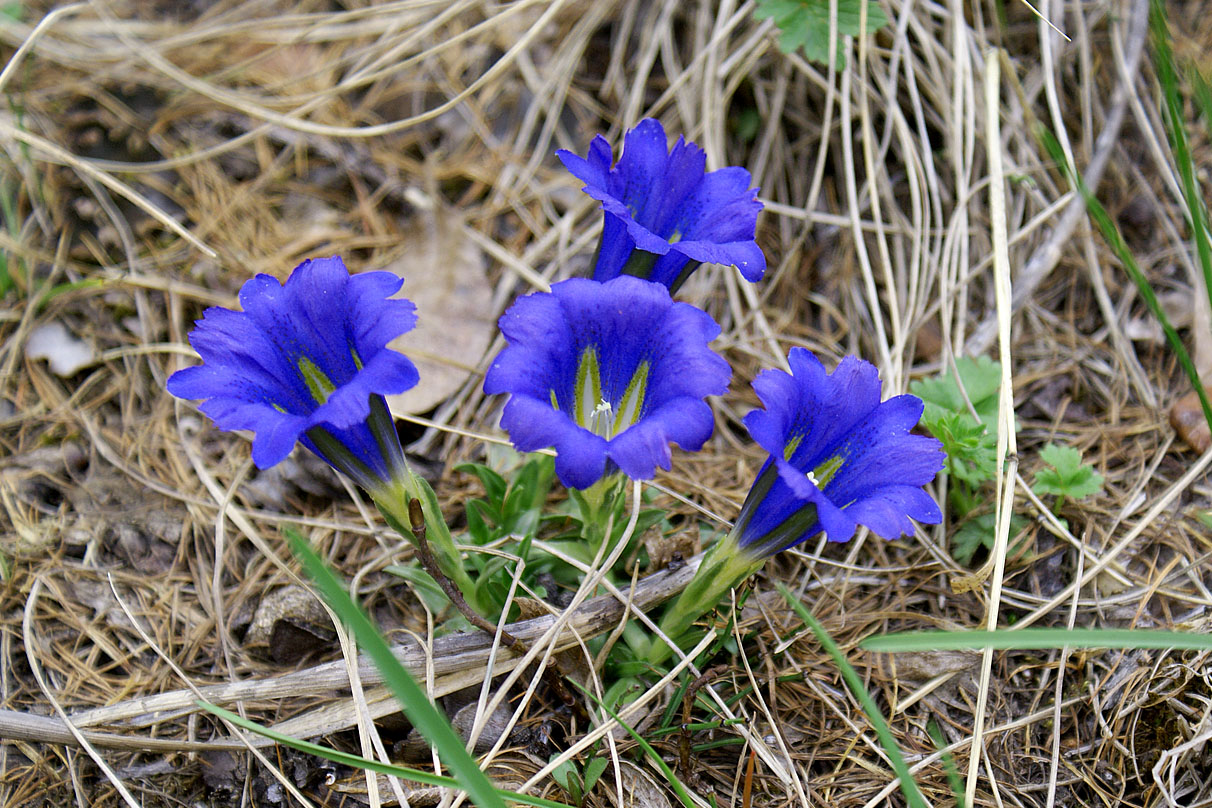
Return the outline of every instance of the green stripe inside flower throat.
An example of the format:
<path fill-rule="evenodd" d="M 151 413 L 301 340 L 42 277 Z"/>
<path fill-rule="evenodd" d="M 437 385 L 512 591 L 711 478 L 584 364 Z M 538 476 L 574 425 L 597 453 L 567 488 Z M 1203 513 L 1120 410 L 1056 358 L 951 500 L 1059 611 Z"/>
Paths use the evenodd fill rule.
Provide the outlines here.
<path fill-rule="evenodd" d="M 599 361 L 595 347 L 589 347 L 583 352 L 577 369 L 574 394 L 574 417 L 580 426 L 608 440 L 619 434 L 638 421 L 642 415 L 649 376 L 650 366 L 648 362 L 641 362 L 619 400 L 615 403 L 604 398 Z M 557 397 L 552 390 L 552 404 L 558 408 Z"/>
<path fill-rule="evenodd" d="M 297 360 L 297 366 L 304 382 L 313 399 L 319 404 L 324 404 L 336 389 L 336 385 L 320 369 L 316 364 L 304 355 Z"/>

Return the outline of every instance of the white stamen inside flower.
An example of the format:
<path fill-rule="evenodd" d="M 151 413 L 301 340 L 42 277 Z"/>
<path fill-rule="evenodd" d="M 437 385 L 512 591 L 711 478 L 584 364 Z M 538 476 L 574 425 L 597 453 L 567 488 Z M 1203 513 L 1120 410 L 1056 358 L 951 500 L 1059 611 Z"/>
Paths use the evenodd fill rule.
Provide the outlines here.
<path fill-rule="evenodd" d="M 808 471 L 806 474 L 808 480 L 815 486 L 820 487 L 820 485 L 817 480 L 813 472 L 814 471 Z"/>
<path fill-rule="evenodd" d="M 613 435 L 615 416 L 612 405 L 603 398 L 599 402 L 591 413 L 588 427 L 590 431 L 605 438 L 610 439 Z"/>

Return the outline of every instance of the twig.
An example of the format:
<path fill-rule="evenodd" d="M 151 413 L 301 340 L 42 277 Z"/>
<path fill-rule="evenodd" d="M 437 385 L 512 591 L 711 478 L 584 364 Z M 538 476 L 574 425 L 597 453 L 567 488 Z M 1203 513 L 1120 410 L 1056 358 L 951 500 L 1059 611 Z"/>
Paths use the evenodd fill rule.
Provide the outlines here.
<path fill-rule="evenodd" d="M 456 609 L 474 626 L 491 636 L 497 635 L 498 627 L 484 618 L 467 604 L 462 594 L 443 572 L 429 548 L 426 536 L 426 529 L 422 507 L 418 499 L 412 498 L 409 503 L 409 519 L 418 558 L 422 565 L 443 591 Z M 529 650 L 527 646 L 503 628 L 500 628 L 500 634 L 505 643 L 521 656 Z"/>
<path fill-rule="evenodd" d="M 148 696 L 69 715 L 72 725 L 80 729 L 134 720 L 135 724 L 147 724 L 197 711 L 198 696 L 221 707 L 237 702 L 325 694 L 349 685 L 344 661 L 340 660 L 271 678 L 211 685 Z M 554 653 L 576 646 L 578 642 L 611 630 L 628 610 L 648 610 L 678 593 L 687 585 L 701 562 L 701 553 L 676 570 L 667 569 L 640 580 L 620 599 L 611 593 L 587 600 L 570 615 L 562 631 L 551 642 Z M 483 675 L 493 648 L 493 638 L 478 632 L 441 636 L 433 642 L 434 697 L 445 695 L 476 683 Z M 75 745 L 76 741 L 65 722 L 51 717 L 31 717 L 17 712 L 0 710 L 0 737 Z M 164 751 L 165 740 L 86 732 L 85 737 L 96 746 Z M 509 624 L 509 633 L 524 643 L 540 640 L 562 616 L 551 614 Z M 427 651 L 413 641 L 395 647 L 396 654 L 414 675 L 424 675 Z M 291 728 L 305 738 L 336 731 L 351 725 L 334 719 L 322 727 L 305 727 L 293 719 Z M 496 673 L 512 670 L 521 658 L 512 647 L 492 659 Z M 383 678 L 367 658 L 359 658 L 359 673 L 365 685 L 381 684 Z M 177 749 L 227 748 L 211 743 L 192 746 L 187 741 L 167 741 Z"/>

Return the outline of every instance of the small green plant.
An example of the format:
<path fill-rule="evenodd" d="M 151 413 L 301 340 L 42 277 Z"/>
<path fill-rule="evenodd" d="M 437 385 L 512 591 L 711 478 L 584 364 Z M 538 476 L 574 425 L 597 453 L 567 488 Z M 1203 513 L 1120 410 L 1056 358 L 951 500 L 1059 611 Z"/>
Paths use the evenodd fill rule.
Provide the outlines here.
<path fill-rule="evenodd" d="M 758 0 L 754 15 L 758 20 L 773 19 L 780 31 L 779 48 L 788 55 L 801 48 L 807 60 L 823 64 L 829 62 L 830 20 L 830 0 Z M 841 65 L 843 36 L 858 36 L 861 32 L 861 17 L 863 6 L 867 8 L 867 33 L 872 33 L 887 24 L 888 18 L 875 0 L 838 0 L 836 10 L 837 46 L 837 63 Z"/>
<path fill-rule="evenodd" d="M 551 776 L 564 790 L 578 807 L 583 806 L 586 798 L 592 790 L 608 766 L 608 758 L 600 756 L 593 756 L 582 766 L 575 760 L 566 760 L 551 771 Z"/>
<path fill-rule="evenodd" d="M 903 796 L 911 808 L 925 808 L 927 803 L 919 787 L 913 778 L 905 758 L 878 706 L 864 684 L 863 678 L 848 661 L 845 655 L 821 624 L 782 582 L 775 582 L 779 592 L 798 617 L 809 627 L 834 663 L 851 693 L 860 704 L 871 723 L 877 738 L 897 776 Z"/>
<path fill-rule="evenodd" d="M 1071 447 L 1063 447 L 1050 443 L 1040 451 L 1040 457 L 1048 465 L 1036 473 L 1033 491 L 1039 495 L 1050 494 L 1057 497 L 1054 507 L 1054 512 L 1059 512 L 1066 498 L 1079 500 L 1102 491 L 1104 477 L 1095 471 L 1091 465 L 1082 462 L 1080 451 Z"/>
<path fill-rule="evenodd" d="M 909 390 L 924 401 L 922 423 L 942 444 L 947 456 L 945 468 L 951 479 L 949 502 L 953 517 L 962 521 L 985 502 L 980 493 L 981 486 L 995 477 L 997 469 L 996 425 L 1001 374 L 1001 364 L 983 356 L 976 359 L 964 357 L 957 360 L 955 374 L 943 373 L 936 377 L 912 382 Z M 980 514 L 969 519 L 953 534 L 950 551 L 957 562 L 967 565 L 981 546 L 992 549 L 994 536 L 994 514 Z"/>
<path fill-rule="evenodd" d="M 977 550 L 983 547 L 992 551 L 996 536 L 996 515 L 992 513 L 984 513 L 972 517 L 959 527 L 951 538 L 951 554 L 956 561 L 965 565 L 970 563 Z M 1029 523 L 1026 519 L 1016 514 L 1011 514 L 1010 534 L 1011 540 L 1017 537 Z"/>

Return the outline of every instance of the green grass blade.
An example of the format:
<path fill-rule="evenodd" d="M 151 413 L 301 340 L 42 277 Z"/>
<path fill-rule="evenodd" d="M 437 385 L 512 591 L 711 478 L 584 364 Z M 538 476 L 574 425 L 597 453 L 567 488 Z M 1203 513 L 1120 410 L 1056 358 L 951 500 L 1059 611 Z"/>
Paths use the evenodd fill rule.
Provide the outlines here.
<path fill-rule="evenodd" d="M 1165 631 L 1126 629 L 1100 629 L 1029 628 L 1020 630 L 907 632 L 874 636 L 861 641 L 859 646 L 869 651 L 888 652 L 908 652 L 934 650 L 994 649 L 999 650 L 1033 650 L 1074 648 L 1212 650 L 1212 635 Z"/>
<path fill-rule="evenodd" d="M 625 730 L 639 745 L 646 755 L 660 771 L 674 791 L 682 805 L 686 808 L 696 808 L 694 800 L 672 770 L 650 744 L 631 727 L 592 693 L 577 682 L 570 679 L 568 681 L 593 701 Z"/>
<path fill-rule="evenodd" d="M 847 686 L 859 702 L 876 732 L 878 738 L 899 780 L 901 790 L 911 808 L 927 808 L 927 803 L 916 783 L 884 717 L 863 684 L 862 679 L 846 659 L 843 653 L 823 627 L 786 586 L 778 581 L 777 587 L 788 604 L 812 631 L 840 671 Z"/>
<path fill-rule="evenodd" d="M 16 239 L 21 234 L 16 221 L 16 209 L 15 190 L 11 188 L 7 176 L 0 175 L 0 214 L 7 225 L 11 235 Z M 0 299 L 16 285 L 11 275 L 9 254 L 5 251 L 0 251 Z"/>
<path fill-rule="evenodd" d="M 1164 4 L 1159 0 L 1150 0 L 1150 32 L 1155 58 L 1155 66 L 1163 96 L 1163 119 L 1181 181 L 1182 192 L 1188 209 L 1188 217 L 1199 263 L 1209 295 L 1212 300 L 1212 244 L 1209 239 L 1207 214 L 1196 178 L 1195 166 L 1186 135 L 1184 105 L 1179 88 L 1178 72 L 1170 44 Z"/>
<path fill-rule="evenodd" d="M 456 779 L 426 771 L 384 763 L 286 735 L 247 719 L 225 709 L 204 701 L 198 701 L 198 705 L 203 709 L 240 727 L 272 740 L 281 745 L 337 763 L 427 785 L 457 789 L 463 788 Z M 567 804 L 532 796 L 524 795 L 500 789 L 495 789 L 503 799 L 537 808 L 573 808 Z"/>
<path fill-rule="evenodd" d="M 945 774 L 956 801 L 956 808 L 965 808 L 965 789 L 953 756 L 948 752 L 942 751 L 942 758 Z M 930 720 L 927 725 L 927 731 L 936 747 L 939 750 L 945 750 L 948 745 L 935 720 Z"/>
<path fill-rule="evenodd" d="M 365 651 L 377 666 L 410 722 L 435 748 L 444 765 L 449 768 L 472 800 L 484 808 L 504 808 L 504 802 L 448 722 L 432 703 L 392 652 L 388 644 L 367 617 L 346 592 L 334 573 L 312 549 L 306 539 L 296 531 L 286 527 L 284 532 L 292 550 L 316 585 L 325 601 L 353 632 L 360 648 Z"/>
<path fill-rule="evenodd" d="M 1207 422 L 1212 429 L 1212 406 L 1194 365 L 1179 336 L 1167 318 L 1157 298 L 1118 229 L 1106 211 L 1068 162 L 1060 145 L 1053 134 L 1041 126 L 1038 134 L 1050 156 L 1062 168 L 1072 184 L 1082 196 L 1090 216 L 1133 281 L 1150 311 L 1162 326 L 1167 340 L 1198 396 Z"/>

